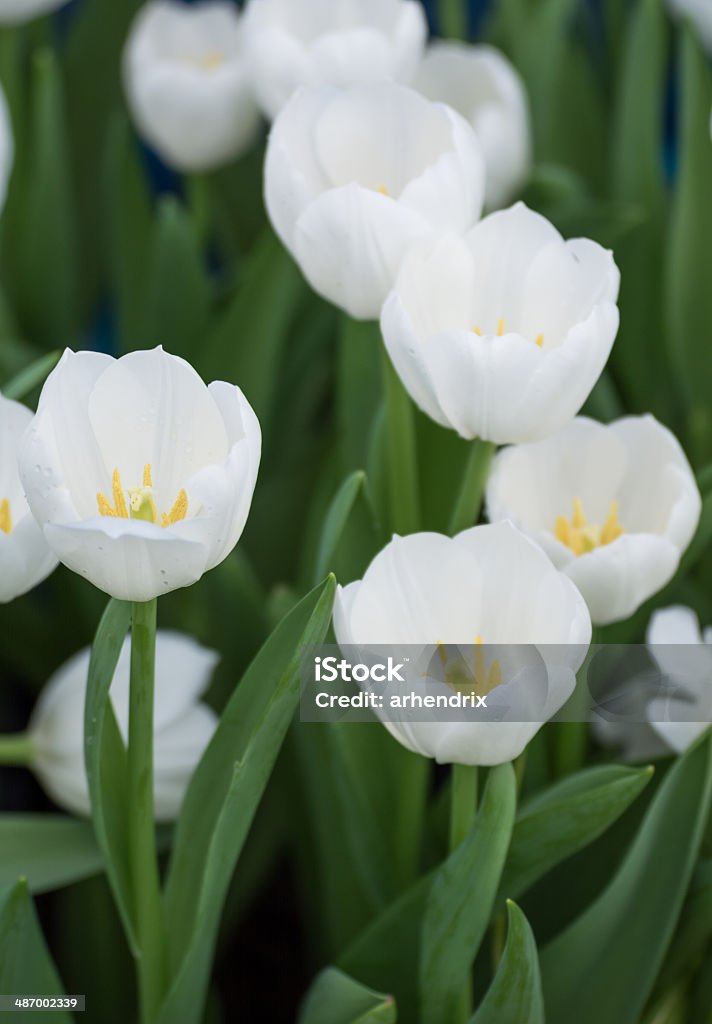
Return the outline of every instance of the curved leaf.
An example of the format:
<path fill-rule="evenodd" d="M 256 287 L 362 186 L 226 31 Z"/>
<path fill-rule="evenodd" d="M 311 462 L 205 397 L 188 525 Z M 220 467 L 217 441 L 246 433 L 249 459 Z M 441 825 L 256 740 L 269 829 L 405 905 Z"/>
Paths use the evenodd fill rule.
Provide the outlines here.
<path fill-rule="evenodd" d="M 536 943 L 530 926 L 524 914 L 515 903 L 507 900 L 508 928 L 506 944 L 494 979 L 479 1008 L 469 1024 L 544 1024 L 545 1020 L 541 981 Z"/>
<path fill-rule="evenodd" d="M 306 997 L 297 1020 L 297 1024 L 395 1024 L 397 1019 L 395 1003 L 392 996 L 379 993 L 363 986 L 338 969 L 332 967 L 326 969 L 319 974 Z"/>

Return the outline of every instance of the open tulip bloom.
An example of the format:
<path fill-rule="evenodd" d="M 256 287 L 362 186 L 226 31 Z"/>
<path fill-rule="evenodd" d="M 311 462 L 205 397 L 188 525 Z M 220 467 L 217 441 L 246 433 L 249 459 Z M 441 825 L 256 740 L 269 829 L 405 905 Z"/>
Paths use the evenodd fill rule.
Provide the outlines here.
<path fill-rule="evenodd" d="M 384 725 L 404 747 L 445 764 L 496 765 L 516 758 L 546 720 L 554 715 L 573 693 L 577 669 L 582 665 L 591 637 L 591 622 L 585 603 L 574 585 L 553 567 L 544 552 L 509 523 L 471 528 L 452 538 L 430 532 L 395 538 L 376 556 L 361 580 L 338 589 L 334 617 L 335 636 L 342 647 L 368 648 L 377 645 L 430 645 L 440 653 L 446 686 L 459 688 L 461 666 L 455 649 L 459 644 L 476 647 L 474 688 L 490 705 L 512 710 L 511 721 L 444 721 L 383 717 Z M 527 665 L 514 656 L 510 666 L 497 655 L 508 645 L 529 645 L 537 660 Z M 538 689 L 540 721 L 531 719 L 532 688 Z M 457 662 L 453 667 L 457 678 L 447 671 L 450 657 Z"/>
<path fill-rule="evenodd" d="M 30 512 L 18 473 L 18 452 L 20 441 L 33 417 L 31 411 L 21 404 L 6 398 L 0 394 L 0 604 L 6 603 L 27 592 L 47 577 L 59 563 L 47 544 L 41 529 Z"/>
<path fill-rule="evenodd" d="M 113 597 L 142 603 L 195 582 L 208 570 L 219 564 L 234 548 L 245 526 L 260 461 L 261 435 L 258 420 L 239 388 L 220 381 L 207 387 L 188 363 L 159 349 L 135 352 L 118 359 L 96 353 L 67 351 L 43 388 L 37 412 L 20 446 L 20 471 L 30 507 L 52 550 L 62 562 Z"/>
<path fill-rule="evenodd" d="M 500 207 L 511 201 L 526 181 L 531 166 L 531 145 L 528 101 L 521 77 L 502 53 L 490 46 L 474 46 L 455 41 L 435 41 L 429 47 L 415 78 L 414 87 L 428 98 L 444 102 L 460 113 L 472 126 L 482 147 L 486 166 L 485 204 L 490 210 Z"/>
<path fill-rule="evenodd" d="M 156 821 L 170 821 L 177 817 L 190 778 L 215 730 L 217 718 L 213 710 L 198 700 L 207 689 L 218 660 L 217 654 L 200 646 L 195 640 L 183 634 L 159 630 L 156 635 L 156 663 L 154 729 L 154 804 Z M 48 682 L 33 712 L 28 731 L 31 749 L 31 765 L 45 789 L 55 802 L 75 814 L 89 815 L 90 804 L 84 765 L 83 714 L 91 649 L 85 648 L 63 665 Z M 128 732 L 130 660 L 130 641 L 127 637 L 121 650 L 111 686 L 111 701 L 122 736 L 126 740 Z"/>
<path fill-rule="evenodd" d="M 611 253 L 586 238 L 566 242 L 547 220 L 520 203 L 507 210 L 488 215 L 463 238 L 452 236 L 414 247 L 405 260 L 380 318 L 387 351 L 402 381 L 418 406 L 439 424 L 454 429 L 464 438 L 478 438 L 502 444 L 543 438 L 568 422 L 581 408 L 607 361 L 617 332 L 619 275 Z"/>
<path fill-rule="evenodd" d="M 626 618 L 673 577 L 681 555 L 693 538 L 700 515 L 701 499 L 691 468 L 676 438 L 650 415 L 624 418 L 606 426 L 580 416 L 546 441 L 508 448 L 497 455 L 487 489 L 487 511 L 490 521 L 511 520 L 542 546 L 557 567 L 573 580 L 587 601 L 594 624 L 602 625 Z"/>
<path fill-rule="evenodd" d="M 168 165 L 180 170 L 197 172 L 214 169 L 240 156 L 255 140 L 260 121 L 244 53 L 240 16 L 234 5 L 226 0 L 212 0 L 191 6 L 176 0 L 151 0 L 140 9 L 133 25 L 124 52 L 124 84 L 131 111 L 139 131 Z"/>
<path fill-rule="evenodd" d="M 445 105 L 432 103 L 401 85 L 379 84 L 348 89 L 310 87 L 299 90 L 279 115 L 272 128 L 266 157 L 264 183 L 267 210 L 276 232 L 296 260 L 313 289 L 357 319 L 376 319 L 409 246 L 416 240 L 449 231 L 464 232 L 480 215 L 484 190 L 484 164 L 479 144 L 465 120 Z"/>
<path fill-rule="evenodd" d="M 250 0 L 245 10 L 245 44 L 250 57 L 257 97 L 266 115 L 273 120 L 299 86 L 326 84 L 346 87 L 377 81 L 411 81 L 428 35 L 424 8 L 414 0 Z"/>

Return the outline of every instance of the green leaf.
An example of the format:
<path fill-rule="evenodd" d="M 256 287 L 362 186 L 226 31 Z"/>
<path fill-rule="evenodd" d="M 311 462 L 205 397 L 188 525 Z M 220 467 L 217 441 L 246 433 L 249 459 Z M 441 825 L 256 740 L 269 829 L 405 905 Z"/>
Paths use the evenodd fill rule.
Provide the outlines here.
<path fill-rule="evenodd" d="M 6 897 L 0 913 L 0 993 L 7 995 L 63 995 L 64 990 L 41 931 L 25 879 L 18 882 Z M 23 1011 L 22 1018 L 30 1024 L 40 1024 L 48 1018 L 46 1011 Z M 71 1024 L 71 1015 L 62 1011 L 54 1011 L 51 1018 L 61 1024 Z"/>
<path fill-rule="evenodd" d="M 369 498 L 365 472 L 355 471 L 343 482 L 328 508 L 319 540 L 314 576 L 316 580 L 323 579 L 328 571 L 332 571 L 344 583 L 356 578 L 366 567 L 378 550 L 379 534 L 375 522 L 375 514 Z"/>
<path fill-rule="evenodd" d="M 712 740 L 708 735 L 675 763 L 659 788 L 622 863 L 603 893 L 568 927 L 543 950 L 541 961 L 548 1024 L 598 1024 L 601 1020 L 627 1022 L 637 1020 L 647 1000 L 677 922 L 697 856 L 709 811 L 712 786 Z"/>
<path fill-rule="evenodd" d="M 423 924 L 420 972 L 420 988 L 423 1024 L 452 1024 L 462 989 L 467 985 L 471 967 L 489 922 L 511 838 L 516 806 L 516 781 L 512 764 L 503 764 L 491 769 L 476 820 L 468 835 L 436 873 L 429 895 Z"/>
<path fill-rule="evenodd" d="M 202 255 L 191 218 L 175 197 L 167 196 L 160 201 L 150 249 L 147 289 L 144 312 L 137 345 L 151 349 L 161 343 L 172 353 L 188 358 L 198 348 L 206 333 L 211 305 L 211 285 L 204 268 Z"/>
<path fill-rule="evenodd" d="M 141 333 L 147 290 L 150 245 L 153 226 L 153 215 L 148 183 L 142 170 L 136 145 L 130 126 L 124 117 L 116 117 L 112 122 L 108 139 L 107 156 L 108 169 L 106 191 L 107 222 L 110 244 L 112 284 L 117 313 L 120 342 L 123 351 L 130 351 L 136 348 Z"/>
<path fill-rule="evenodd" d="M 303 599 L 278 626 L 250 666 L 223 713 L 217 730 L 192 779 L 178 821 L 165 892 L 165 906 L 169 951 L 170 986 L 159 1019 L 166 1024 L 191 1024 L 200 1020 L 221 911 L 231 876 L 299 699 L 299 672 L 303 648 L 323 641 L 331 616 L 336 581 L 331 577 Z"/>
<path fill-rule="evenodd" d="M 267 228 L 241 273 L 234 296 L 196 355 L 197 364 L 205 379 L 227 379 L 239 385 L 246 395 L 259 418 L 265 435 L 273 411 L 284 351 L 290 335 L 290 328 L 297 301 L 303 289 L 300 274 L 289 255 L 271 230 Z"/>
<path fill-rule="evenodd" d="M 131 616 L 131 603 L 111 599 L 108 604 L 100 622 L 93 644 L 89 669 L 85 705 L 84 732 L 84 754 L 95 836 L 104 856 L 107 874 L 127 938 L 134 954 L 138 949 L 134 932 L 127 848 L 128 825 L 126 752 L 111 705 L 109 691 L 120 652 L 128 630 Z"/>
<path fill-rule="evenodd" d="M 494 979 L 477 1011 L 469 1024 L 544 1024 L 545 1018 L 537 949 L 533 933 L 525 916 L 515 903 L 507 901 L 508 928 L 506 945 Z"/>
<path fill-rule="evenodd" d="M 554 866 L 595 840 L 621 815 L 647 785 L 653 773 L 653 768 L 635 768 L 611 765 L 587 769 L 565 779 L 535 797 L 522 806 L 515 822 L 510 849 L 500 888 L 501 896 L 516 898 Z"/>
<path fill-rule="evenodd" d="M 49 353 L 34 361 L 11 380 L 3 389 L 4 397 L 21 401 L 45 381 L 50 372 L 54 369 L 62 353 L 57 350 Z"/>
<path fill-rule="evenodd" d="M 712 194 L 708 185 L 712 177 L 712 148 L 709 135 L 710 110 L 712 106 L 712 83 L 707 59 L 690 27 L 683 28 L 681 65 L 682 69 L 680 147 L 680 163 L 675 196 L 671 234 L 667 251 L 667 336 L 671 360 L 678 373 L 689 412 L 689 424 L 695 455 L 701 460 L 712 457 L 712 412 L 709 401 L 709 381 L 712 374 L 712 293 L 708 279 L 708 250 L 712 229 Z"/>
<path fill-rule="evenodd" d="M 5 280 L 24 334 L 48 348 L 64 347 L 74 341 L 76 321 L 77 261 L 73 190 L 67 142 L 67 118 L 60 70 L 55 56 L 50 50 L 41 50 L 34 55 L 32 69 L 31 129 L 25 153 L 19 154 L 15 173 L 22 176 L 18 199 L 3 226 Z M 41 281 L 42 297 L 38 302 L 37 283 Z"/>
<path fill-rule="evenodd" d="M 338 969 L 332 967 L 326 969 L 319 974 L 306 996 L 297 1020 L 299 1024 L 395 1024 L 397 1018 L 395 1001 L 392 996 L 379 993 L 363 986 Z"/>
<path fill-rule="evenodd" d="M 16 882 L 20 876 L 26 877 L 30 892 L 39 893 L 53 890 L 86 878 L 103 870 L 103 858 L 90 824 L 64 815 L 44 814 L 2 814 L 0 818 L 0 890 Z"/>

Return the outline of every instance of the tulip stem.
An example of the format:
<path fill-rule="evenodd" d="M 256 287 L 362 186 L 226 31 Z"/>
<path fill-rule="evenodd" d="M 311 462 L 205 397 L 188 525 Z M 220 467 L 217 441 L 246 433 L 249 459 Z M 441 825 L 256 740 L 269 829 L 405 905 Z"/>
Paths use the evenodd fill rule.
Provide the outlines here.
<path fill-rule="evenodd" d="M 393 532 L 403 535 L 416 532 L 419 528 L 420 518 L 414 407 L 397 374 L 382 344 L 384 389 L 386 407 L 388 480 L 390 504 L 390 527 Z"/>
<path fill-rule="evenodd" d="M 584 764 L 588 747 L 590 728 L 589 722 L 591 697 L 588 682 L 588 673 L 600 639 L 600 632 L 594 627 L 588 653 L 577 675 L 575 690 L 563 710 L 569 715 L 569 719 L 558 724 L 555 735 L 556 739 L 554 765 L 556 778 L 573 773 Z"/>
<path fill-rule="evenodd" d="M 440 34 L 446 38 L 467 39 L 467 21 L 465 0 L 439 0 L 438 19 Z"/>
<path fill-rule="evenodd" d="M 458 764 L 453 764 L 451 779 L 451 805 L 449 846 L 451 852 L 460 846 L 470 831 L 476 817 L 478 796 L 478 767 Z M 460 994 L 455 1010 L 453 1024 L 466 1024 L 472 1014 L 472 980 L 469 976 Z"/>
<path fill-rule="evenodd" d="M 476 524 L 479 518 L 484 494 L 496 446 L 491 442 L 475 439 L 472 443 L 450 522 L 449 532 L 451 536 Z"/>
<path fill-rule="evenodd" d="M 0 736 L 0 765 L 27 767 L 31 766 L 34 756 L 34 745 L 29 733 L 18 733 Z"/>
<path fill-rule="evenodd" d="M 129 722 L 128 737 L 129 831 L 129 851 L 135 922 L 139 950 L 138 975 L 142 1023 L 147 1024 L 155 1020 L 162 996 L 164 936 L 155 834 L 153 790 L 153 727 L 156 619 L 156 600 L 145 603 L 133 603 L 132 610 Z"/>

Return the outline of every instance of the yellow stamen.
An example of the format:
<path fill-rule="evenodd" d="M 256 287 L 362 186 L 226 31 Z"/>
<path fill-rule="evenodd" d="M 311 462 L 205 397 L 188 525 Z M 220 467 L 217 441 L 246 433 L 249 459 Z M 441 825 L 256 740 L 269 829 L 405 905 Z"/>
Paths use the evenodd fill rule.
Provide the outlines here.
<path fill-rule="evenodd" d="M 3 499 L 0 503 L 0 530 L 8 536 L 12 531 L 12 520 L 9 499 Z"/>
<path fill-rule="evenodd" d="M 389 196 L 390 194 L 388 189 L 386 185 L 380 184 L 376 190 L 377 193 L 384 196 Z"/>
<path fill-rule="evenodd" d="M 483 335 L 479 325 L 475 325 L 473 329 L 474 333 L 479 336 Z"/>
<path fill-rule="evenodd" d="M 505 332 L 505 319 L 499 319 L 497 329 L 497 336 L 503 336 Z"/>
<path fill-rule="evenodd" d="M 543 347 L 544 339 L 544 335 L 545 334 L 541 333 L 537 335 L 535 339 L 535 343 L 538 347 L 542 348 Z"/>
<path fill-rule="evenodd" d="M 612 542 L 623 534 L 624 530 L 618 519 L 618 505 L 617 501 L 612 501 L 606 521 L 600 526 L 588 522 L 581 499 L 576 497 L 573 502 L 573 513 L 570 521 L 564 516 L 557 517 L 554 529 L 554 536 L 577 556 L 593 551 L 600 546 L 604 546 Z"/>
<path fill-rule="evenodd" d="M 212 51 L 205 54 L 196 62 L 201 69 L 208 72 L 216 70 L 225 63 L 225 56 L 218 51 Z"/>
<path fill-rule="evenodd" d="M 188 508 L 188 498 L 185 490 L 181 489 L 171 510 L 168 514 L 163 514 L 161 520 L 161 527 L 165 528 L 185 519 Z"/>
<path fill-rule="evenodd" d="M 159 520 L 159 515 L 153 495 L 152 468 L 150 464 L 145 464 L 143 469 L 142 486 L 124 491 L 119 470 L 115 469 L 112 476 L 112 491 L 113 503 L 101 492 L 97 493 L 96 497 L 99 514 L 104 517 L 127 518 L 138 519 L 156 524 Z M 188 496 L 185 490 L 181 489 L 169 513 L 163 513 L 160 517 L 160 525 L 165 528 L 186 518 L 188 507 Z M 125 493 L 130 497 L 128 507 L 125 497 Z"/>

